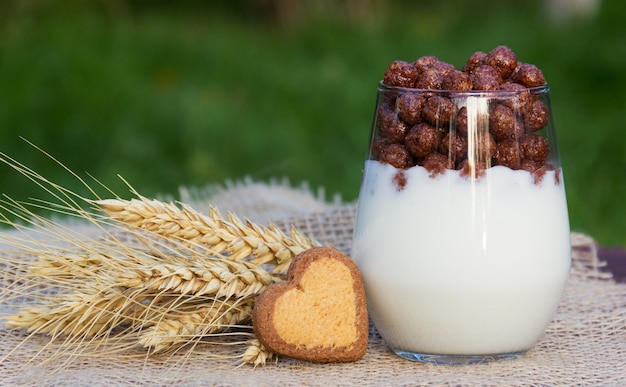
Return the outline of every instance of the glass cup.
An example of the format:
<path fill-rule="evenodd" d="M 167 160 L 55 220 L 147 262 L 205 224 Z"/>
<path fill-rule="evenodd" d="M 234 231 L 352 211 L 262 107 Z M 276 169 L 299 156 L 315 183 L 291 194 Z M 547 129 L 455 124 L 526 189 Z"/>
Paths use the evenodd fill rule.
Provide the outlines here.
<path fill-rule="evenodd" d="M 390 348 L 399 356 L 414 361 L 444 364 L 467 364 L 521 356 L 539 340 L 557 309 L 569 272 L 571 260 L 569 223 L 564 184 L 552 117 L 548 86 L 491 91 L 467 91 L 421 90 L 386 86 L 380 83 L 378 91 L 370 145 L 359 196 L 351 255 L 361 271 L 365 284 L 369 313 L 376 327 Z"/>

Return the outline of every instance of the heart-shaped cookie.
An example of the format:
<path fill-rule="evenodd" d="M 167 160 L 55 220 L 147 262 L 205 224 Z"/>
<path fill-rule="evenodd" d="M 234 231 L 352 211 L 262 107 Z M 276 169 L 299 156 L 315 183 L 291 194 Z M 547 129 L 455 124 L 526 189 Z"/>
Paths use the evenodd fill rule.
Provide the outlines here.
<path fill-rule="evenodd" d="M 287 281 L 271 285 L 257 297 L 253 312 L 253 323 L 254 331 L 259 341 L 276 354 L 298 359 L 316 362 L 342 362 L 358 360 L 365 354 L 368 341 L 368 319 L 363 282 L 357 266 L 348 256 L 333 248 L 325 247 L 315 247 L 303 252 L 294 258 L 288 271 Z"/>

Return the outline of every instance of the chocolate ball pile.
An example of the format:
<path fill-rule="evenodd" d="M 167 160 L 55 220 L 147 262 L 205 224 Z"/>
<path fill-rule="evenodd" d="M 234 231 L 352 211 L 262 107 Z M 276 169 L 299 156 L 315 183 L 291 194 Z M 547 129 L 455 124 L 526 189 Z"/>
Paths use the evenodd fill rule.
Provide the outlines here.
<path fill-rule="evenodd" d="M 402 169 L 418 165 L 425 167 L 433 174 L 441 173 L 448 169 L 468 170 L 469 166 L 468 157 L 468 120 L 466 107 L 457 106 L 448 92 L 459 91 L 503 91 L 493 95 L 489 102 L 488 122 L 489 132 L 474 135 L 478 152 L 472 156 L 475 166 L 479 168 L 501 165 L 515 170 L 522 169 L 533 172 L 545 167 L 550 149 L 547 139 L 536 133 L 548 125 L 549 109 L 531 89 L 545 84 L 545 79 L 541 70 L 534 65 L 520 62 L 512 50 L 505 46 L 498 46 L 488 53 L 478 52 L 471 55 L 461 70 L 432 56 L 424 56 L 411 63 L 399 60 L 393 61 L 384 74 L 383 85 L 402 88 L 392 89 L 384 94 L 377 111 L 375 122 L 376 134 L 372 146 L 372 158 Z"/>

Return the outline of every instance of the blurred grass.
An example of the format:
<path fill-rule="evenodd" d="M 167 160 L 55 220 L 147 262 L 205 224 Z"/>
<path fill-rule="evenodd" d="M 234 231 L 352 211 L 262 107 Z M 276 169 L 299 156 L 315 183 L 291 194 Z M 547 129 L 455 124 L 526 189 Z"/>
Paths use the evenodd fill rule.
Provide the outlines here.
<path fill-rule="evenodd" d="M 179 185 L 197 186 L 250 176 L 262 180 L 286 176 L 295 184 L 305 181 L 351 200 L 357 197 L 373 111 L 376 85 L 390 61 L 398 59 L 412 60 L 423 55 L 435 55 L 460 67 L 472 52 L 509 44 L 521 60 L 539 65 L 551 85 L 553 106 L 565 176 L 572 229 L 592 234 L 601 244 L 626 246 L 626 218 L 623 203 L 626 193 L 626 32 L 626 2 L 604 0 L 597 16 L 556 22 L 550 18 L 541 1 L 414 2 L 403 0 L 388 2 L 367 1 L 356 7 L 349 2 L 301 2 L 300 13 L 281 17 L 267 8 L 268 1 L 244 2 L 87 1 L 15 0 L 0 4 L 0 149 L 61 185 L 83 192 L 74 179 L 18 137 L 22 136 L 48 151 L 75 172 L 91 174 L 124 196 L 125 188 L 115 175 L 120 174 L 144 194 L 175 193 Z M 0 171 L 0 191 L 16 199 L 41 196 L 41 190 L 4 166 Z"/>

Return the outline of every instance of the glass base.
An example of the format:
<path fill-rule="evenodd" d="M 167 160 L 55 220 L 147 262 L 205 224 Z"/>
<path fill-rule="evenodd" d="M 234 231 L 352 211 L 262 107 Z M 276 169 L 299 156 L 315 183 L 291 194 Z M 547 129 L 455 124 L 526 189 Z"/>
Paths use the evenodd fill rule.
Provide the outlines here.
<path fill-rule="evenodd" d="M 418 353 L 394 349 L 393 352 L 397 355 L 403 358 L 411 361 L 430 364 L 447 365 L 463 365 L 484 364 L 495 361 L 516 359 L 522 357 L 525 353 L 524 351 L 501 354 L 481 355 L 458 355 L 430 354 Z"/>

